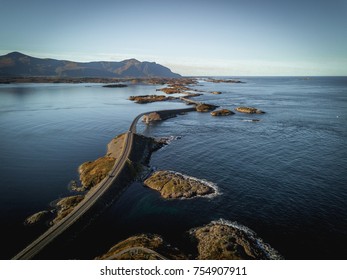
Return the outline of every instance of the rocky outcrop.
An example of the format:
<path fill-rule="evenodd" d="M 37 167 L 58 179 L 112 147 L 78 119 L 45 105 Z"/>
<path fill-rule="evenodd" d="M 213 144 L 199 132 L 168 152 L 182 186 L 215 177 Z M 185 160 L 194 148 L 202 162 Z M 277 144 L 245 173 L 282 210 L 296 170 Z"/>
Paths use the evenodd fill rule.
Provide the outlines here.
<path fill-rule="evenodd" d="M 211 94 L 218 95 L 222 93 L 223 92 L 218 91 L 214 91 L 210 93 L 213 93 Z"/>
<path fill-rule="evenodd" d="M 146 123 L 147 124 L 148 124 L 155 121 L 160 121 L 162 120 L 160 115 L 158 113 L 154 112 L 151 113 L 143 116 L 142 121 Z"/>
<path fill-rule="evenodd" d="M 196 178 L 184 175 L 180 173 L 171 171 L 155 171 L 149 178 L 144 181 L 144 184 L 148 187 L 155 190 L 159 191 L 162 197 L 168 199 L 185 198 L 189 198 L 197 196 L 204 196 L 216 193 L 216 186 L 211 183 L 206 181 L 200 180 Z"/>
<path fill-rule="evenodd" d="M 222 110 L 217 110 L 210 113 L 213 116 L 225 116 L 234 114 L 235 113 L 227 109 L 220 109 Z"/>
<path fill-rule="evenodd" d="M 170 259 L 174 260 L 181 259 L 187 259 L 187 257 L 177 249 L 173 247 L 169 244 L 163 240 L 161 236 L 154 234 L 142 234 L 133 236 L 125 240 L 118 243 L 114 246 L 105 254 L 95 259 L 107 260 L 149 260 Z"/>
<path fill-rule="evenodd" d="M 177 115 L 176 113 L 168 112 L 162 112 L 160 113 L 154 112 L 151 113 L 143 115 L 142 120 L 144 123 L 149 124 L 153 122 L 161 121 L 176 117 L 177 117 Z"/>
<path fill-rule="evenodd" d="M 201 112 L 207 112 L 212 111 L 218 107 L 219 106 L 208 104 L 203 103 L 196 106 L 196 111 Z"/>
<path fill-rule="evenodd" d="M 168 97 L 164 95 L 143 95 L 141 96 L 130 96 L 129 99 L 130 100 L 135 102 L 136 103 L 142 104 L 156 102 L 171 100 L 176 99 L 173 97 Z"/>
<path fill-rule="evenodd" d="M 46 210 L 35 213 L 27 218 L 26 219 L 24 223 L 26 225 L 32 225 L 48 221 L 52 216 L 52 212 Z"/>
<path fill-rule="evenodd" d="M 66 197 L 60 200 L 56 203 L 57 210 L 57 214 L 56 218 L 52 221 L 52 224 L 56 224 L 69 214 L 84 198 L 84 195 L 76 195 L 78 196 L 74 196 Z"/>
<path fill-rule="evenodd" d="M 255 114 L 264 114 L 265 112 L 253 107 L 239 107 L 235 108 L 235 110 L 242 113 Z"/>
<path fill-rule="evenodd" d="M 76 182 L 73 182 L 71 185 L 72 190 L 79 191 L 84 191 L 89 189 L 95 186 L 99 183 L 106 177 L 113 167 L 117 158 L 118 158 L 121 153 L 123 146 L 125 134 L 120 134 L 109 142 L 107 146 L 107 151 L 106 155 L 95 160 L 86 162 L 81 165 L 78 170 L 80 175 L 80 179 L 82 186 L 78 186 Z"/>
<path fill-rule="evenodd" d="M 80 179 L 83 186 L 84 190 L 87 190 L 95 186 L 103 180 L 111 170 L 114 165 L 115 161 L 115 158 L 105 156 L 100 158 L 96 160 L 83 163 L 79 168 Z"/>
<path fill-rule="evenodd" d="M 191 89 L 187 87 L 179 84 L 173 84 L 169 87 L 158 89 L 157 90 L 157 91 L 161 91 L 167 94 L 173 94 L 182 93 L 188 90 L 190 90 Z"/>
<path fill-rule="evenodd" d="M 233 260 L 268 259 L 280 259 L 281 257 L 275 250 L 258 238 L 254 232 L 243 226 L 233 226 L 230 224 L 226 224 L 221 221 L 217 221 L 190 231 L 193 237 L 195 237 L 198 243 L 198 259 L 205 260 L 220 260 L 224 259 Z"/>

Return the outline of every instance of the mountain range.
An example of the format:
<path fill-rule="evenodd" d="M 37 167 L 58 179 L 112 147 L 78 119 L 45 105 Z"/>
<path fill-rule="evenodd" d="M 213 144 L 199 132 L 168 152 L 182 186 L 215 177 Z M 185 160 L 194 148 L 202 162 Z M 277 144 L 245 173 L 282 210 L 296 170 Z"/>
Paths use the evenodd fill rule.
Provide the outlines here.
<path fill-rule="evenodd" d="M 63 60 L 49 59 L 51 58 L 43 59 L 37 58 L 26 55 L 19 52 L 12 52 L 6 55 L 0 56 L 0 77 L 53 77 L 76 78 L 84 78 L 88 77 L 97 78 L 149 78 L 154 77 L 177 78 L 182 77 L 178 74 L 174 73 L 168 68 L 154 62 L 141 62 L 135 59 L 130 59 L 117 62 L 104 61 L 90 62 L 84 62 L 86 63 Z"/>

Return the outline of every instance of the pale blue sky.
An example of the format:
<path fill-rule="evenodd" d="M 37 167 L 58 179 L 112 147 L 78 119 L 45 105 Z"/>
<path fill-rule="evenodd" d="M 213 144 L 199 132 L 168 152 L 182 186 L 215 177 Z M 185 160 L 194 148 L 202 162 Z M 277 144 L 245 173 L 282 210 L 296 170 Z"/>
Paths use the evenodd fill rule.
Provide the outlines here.
<path fill-rule="evenodd" d="M 0 56 L 14 50 L 42 58 L 47 57 L 79 61 L 120 60 L 131 58 L 160 63 L 183 75 L 347 75 L 347 0 L 211 0 L 190 1 L 186 0 L 170 1 L 149 0 L 145 1 L 135 0 L 114 1 L 109 0 L 87 1 L 62 0 L 58 1 L 40 0 L 0 0 Z"/>

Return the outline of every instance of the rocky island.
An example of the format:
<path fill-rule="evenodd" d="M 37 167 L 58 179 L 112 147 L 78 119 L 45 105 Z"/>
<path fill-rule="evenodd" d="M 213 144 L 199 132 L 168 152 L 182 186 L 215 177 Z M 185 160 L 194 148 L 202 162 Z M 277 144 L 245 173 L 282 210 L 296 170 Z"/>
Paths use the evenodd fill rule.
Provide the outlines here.
<path fill-rule="evenodd" d="M 253 114 L 264 114 L 265 112 L 253 107 L 239 107 L 235 108 L 235 110 L 242 113 Z"/>
<path fill-rule="evenodd" d="M 229 79 L 216 79 L 211 78 L 207 79 L 208 82 L 217 83 L 243 83 L 239 80 Z"/>
<path fill-rule="evenodd" d="M 150 188 L 159 191 L 162 197 L 166 199 L 186 198 L 190 198 L 198 196 L 204 196 L 214 194 L 216 193 L 216 186 L 209 182 L 205 181 L 176 172 L 170 171 L 156 171 L 148 178 L 144 182 L 145 185 Z"/>
<path fill-rule="evenodd" d="M 193 229 L 190 232 L 193 237 L 198 241 L 198 259 L 203 260 L 239 260 L 272 259 L 281 259 L 282 257 L 275 250 L 258 238 L 254 232 L 244 226 L 238 225 L 231 225 L 231 223 L 226 223 L 221 220 L 219 221 L 214 221 L 207 225 Z"/>
<path fill-rule="evenodd" d="M 49 211 L 47 210 L 40 211 L 32 215 L 25 220 L 24 225 L 35 225 L 41 223 L 46 223 L 52 225 L 56 224 L 57 223 L 65 217 L 77 206 L 79 202 L 83 200 L 84 196 L 85 195 L 79 195 L 75 196 L 71 196 L 63 198 L 54 203 L 54 207 L 56 208 Z"/>
<path fill-rule="evenodd" d="M 182 85 L 172 85 L 172 86 L 164 88 L 158 89 L 157 90 L 157 91 L 161 91 L 167 94 L 173 94 L 182 93 L 188 90 L 190 90 L 191 89 L 187 87 Z"/>
<path fill-rule="evenodd" d="M 203 103 L 196 106 L 196 111 L 201 112 L 207 112 L 212 111 L 218 107 L 219 106 L 208 104 Z"/>
<path fill-rule="evenodd" d="M 177 99 L 174 97 L 168 97 L 164 95 L 142 95 L 140 96 L 131 96 L 130 95 L 129 100 L 136 102 L 134 103 L 143 104 L 144 104 L 148 103 L 165 101 Z"/>
<path fill-rule="evenodd" d="M 226 116 L 230 115 L 235 114 L 235 113 L 227 109 L 219 109 L 221 110 L 217 110 L 210 113 L 213 116 Z"/>

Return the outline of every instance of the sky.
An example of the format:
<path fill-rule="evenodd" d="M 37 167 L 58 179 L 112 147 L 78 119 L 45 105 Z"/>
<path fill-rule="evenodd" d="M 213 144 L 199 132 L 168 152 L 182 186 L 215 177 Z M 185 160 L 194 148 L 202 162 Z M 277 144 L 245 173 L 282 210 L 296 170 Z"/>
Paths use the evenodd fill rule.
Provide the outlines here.
<path fill-rule="evenodd" d="M 247 76 L 272 76 L 347 75 L 347 0 L 211 0 L 190 0 L 101 0 L 95 1 L 54 0 L 0 0 L 0 56 L 16 50 L 35 57 L 62 59 L 84 62 L 91 61 L 119 61 L 131 58 L 135 58 L 141 61 L 153 61 L 169 67 L 172 71 L 184 75 Z"/>

